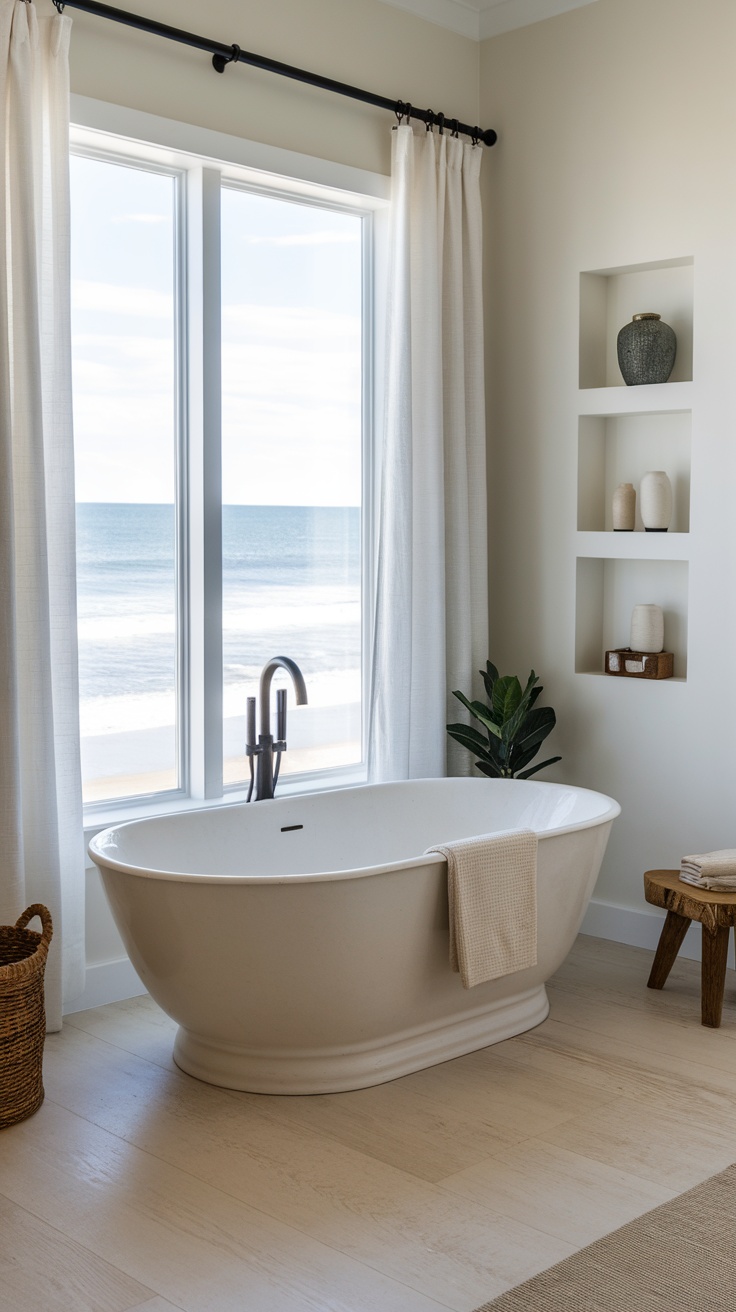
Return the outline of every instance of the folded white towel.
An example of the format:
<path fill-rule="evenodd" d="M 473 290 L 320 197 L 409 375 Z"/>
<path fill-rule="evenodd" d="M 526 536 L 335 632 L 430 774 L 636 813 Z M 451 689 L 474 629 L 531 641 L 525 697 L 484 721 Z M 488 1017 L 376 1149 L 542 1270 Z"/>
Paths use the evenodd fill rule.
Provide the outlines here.
<path fill-rule="evenodd" d="M 691 855 L 681 858 L 680 880 L 695 886 L 714 891 L 736 891 L 736 848 L 719 850 L 708 853 Z"/>
<path fill-rule="evenodd" d="M 448 894 L 450 925 L 450 964 L 460 975 L 465 988 L 535 965 L 537 960 L 537 911 L 536 904 L 537 836 L 532 830 L 513 830 L 454 841 L 428 849 L 445 857 L 448 869 Z"/>

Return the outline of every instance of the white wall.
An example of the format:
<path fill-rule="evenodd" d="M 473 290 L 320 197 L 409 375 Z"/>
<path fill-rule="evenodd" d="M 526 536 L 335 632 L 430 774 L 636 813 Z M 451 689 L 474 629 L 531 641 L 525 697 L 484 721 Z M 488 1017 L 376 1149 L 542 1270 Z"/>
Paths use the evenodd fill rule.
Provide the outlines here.
<path fill-rule="evenodd" d="M 71 92 L 378 173 L 390 173 L 391 114 L 241 65 L 216 75 L 208 55 L 68 8 L 73 24 L 71 47 Z M 367 89 L 474 123 L 478 117 L 479 45 L 376 0 L 213 0 L 205 6 L 198 0 L 126 0 L 125 7 L 157 20 Z M 87 991 L 74 1005 L 74 1010 L 134 992 L 136 982 L 106 904 L 95 868 L 87 871 Z"/>
<path fill-rule="evenodd" d="M 559 718 L 553 743 L 564 759 L 550 776 L 598 788 L 615 796 L 622 805 L 595 897 L 643 913 L 642 871 L 678 865 L 682 853 L 736 845 L 736 758 L 731 748 L 736 718 L 731 670 L 736 602 L 736 452 L 734 368 L 736 357 L 736 91 L 732 69 L 736 38 L 736 6 L 729 0 L 599 0 L 588 6 L 481 44 L 481 120 L 498 128 L 500 140 L 486 163 L 488 247 L 488 355 L 491 491 L 491 650 L 505 671 L 537 669 Z M 579 272 L 680 257 L 694 257 L 694 362 L 687 683 L 657 684 L 574 673 Z M 596 928 L 618 924 L 622 937 L 639 932 L 631 915 L 602 917 L 598 908 Z M 642 941 L 650 941 L 658 921 L 640 921 Z"/>

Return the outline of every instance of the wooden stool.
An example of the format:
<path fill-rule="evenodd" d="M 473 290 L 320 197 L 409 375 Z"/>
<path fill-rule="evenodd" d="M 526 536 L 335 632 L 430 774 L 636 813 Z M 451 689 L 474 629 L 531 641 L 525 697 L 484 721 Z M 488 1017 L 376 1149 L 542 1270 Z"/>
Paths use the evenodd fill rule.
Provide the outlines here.
<path fill-rule="evenodd" d="M 703 890 L 680 880 L 678 870 L 647 871 L 644 876 L 645 897 L 648 903 L 665 908 L 667 912 L 648 982 L 650 988 L 661 989 L 666 981 L 691 921 L 700 921 L 702 925 L 701 1010 L 702 1025 L 717 1028 L 721 1024 L 729 935 L 729 929 L 736 924 L 736 894 Z"/>

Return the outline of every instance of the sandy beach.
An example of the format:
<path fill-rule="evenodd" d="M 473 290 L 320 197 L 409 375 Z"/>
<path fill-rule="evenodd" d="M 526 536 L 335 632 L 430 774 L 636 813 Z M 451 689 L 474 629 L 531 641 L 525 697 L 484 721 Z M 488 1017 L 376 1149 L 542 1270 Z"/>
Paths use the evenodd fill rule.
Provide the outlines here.
<path fill-rule="evenodd" d="M 175 732 L 172 725 L 83 736 L 82 759 L 85 801 L 90 803 L 170 790 L 177 787 L 175 768 Z M 281 773 L 286 775 L 358 763 L 361 758 L 361 709 L 359 701 L 334 705 L 312 705 L 289 708 L 287 730 L 288 750 L 282 758 Z M 226 717 L 223 724 L 224 782 L 227 787 L 249 779 L 249 769 L 244 750 L 245 734 L 245 713 Z"/>

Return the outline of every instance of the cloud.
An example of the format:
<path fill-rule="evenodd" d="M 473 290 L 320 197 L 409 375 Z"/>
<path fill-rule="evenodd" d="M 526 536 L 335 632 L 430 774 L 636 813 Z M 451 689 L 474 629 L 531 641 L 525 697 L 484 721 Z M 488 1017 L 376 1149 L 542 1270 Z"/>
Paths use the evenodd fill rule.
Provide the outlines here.
<path fill-rule="evenodd" d="M 140 336 L 75 334 L 73 338 L 73 368 L 75 413 L 78 406 L 94 398 L 107 405 L 125 403 L 135 398 L 144 398 L 159 394 L 173 396 L 175 363 L 171 339 Z"/>
<path fill-rule="evenodd" d="M 280 247 L 288 247 L 344 244 L 353 245 L 358 244 L 360 237 L 359 232 L 320 230 L 311 232 L 277 235 L 245 235 L 242 240 L 249 245 L 266 245 Z"/>
<path fill-rule="evenodd" d="M 361 334 L 361 319 L 359 315 L 342 314 L 311 307 L 241 304 L 223 306 L 223 345 L 263 345 L 268 342 L 279 348 L 292 344 L 307 352 L 323 351 L 325 344 L 334 341 L 355 350 Z"/>
<path fill-rule="evenodd" d="M 88 280 L 74 279 L 72 283 L 72 308 L 76 311 L 93 311 L 108 314 L 135 316 L 140 318 L 173 319 L 173 296 L 143 287 L 125 286 Z"/>
<path fill-rule="evenodd" d="M 141 212 L 114 216 L 109 219 L 110 223 L 115 224 L 135 223 L 146 224 L 171 224 L 171 216 L 162 214 Z"/>

